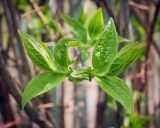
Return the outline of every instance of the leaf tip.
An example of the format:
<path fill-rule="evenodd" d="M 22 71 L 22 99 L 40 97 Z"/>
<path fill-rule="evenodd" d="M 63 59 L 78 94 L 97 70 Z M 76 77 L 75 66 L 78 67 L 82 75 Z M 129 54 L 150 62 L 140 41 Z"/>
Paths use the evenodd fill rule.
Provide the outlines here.
<path fill-rule="evenodd" d="M 134 106 L 133 104 L 130 108 L 126 108 L 126 110 L 128 114 L 132 114 L 134 111 Z"/>
<path fill-rule="evenodd" d="M 24 110 L 25 107 L 27 103 L 24 99 L 23 95 L 22 98 L 22 109 Z"/>
<path fill-rule="evenodd" d="M 102 8 L 100 8 L 102 7 L 98 8 L 97 12 L 103 13 L 102 12 Z"/>
<path fill-rule="evenodd" d="M 23 111 L 24 109 L 27 104 L 32 98 L 29 98 L 25 95 L 27 94 L 26 90 L 27 90 L 26 87 L 22 95 L 22 104 L 21 104 Z"/>

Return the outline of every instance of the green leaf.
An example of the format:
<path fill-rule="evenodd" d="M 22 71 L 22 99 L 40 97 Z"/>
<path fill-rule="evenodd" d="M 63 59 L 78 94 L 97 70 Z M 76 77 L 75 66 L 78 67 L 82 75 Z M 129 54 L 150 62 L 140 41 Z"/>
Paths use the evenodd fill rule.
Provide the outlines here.
<path fill-rule="evenodd" d="M 121 73 L 123 71 L 132 63 L 137 59 L 144 53 L 144 49 L 145 45 L 142 43 L 131 43 L 127 45 L 123 48 L 122 48 L 115 58 L 112 64 L 108 73 L 110 75 L 117 75 Z"/>
<path fill-rule="evenodd" d="M 92 64 L 95 71 L 96 72 L 100 73 L 101 74 L 105 73 L 107 72 L 109 67 L 110 67 L 111 60 L 115 57 L 118 51 L 117 34 L 114 22 L 112 18 L 111 17 L 108 23 L 108 24 L 105 29 L 102 33 L 97 41 L 93 54 L 92 59 Z"/>
<path fill-rule="evenodd" d="M 62 17 L 65 22 L 69 25 L 72 31 L 75 35 L 82 43 L 86 43 L 87 41 L 87 34 L 86 29 L 81 25 L 83 24 L 81 24 L 76 20 L 69 16 L 65 16 L 63 15 Z"/>
<path fill-rule="evenodd" d="M 138 22 L 139 21 L 134 18 L 132 18 L 131 21 L 132 24 L 135 29 L 136 31 L 137 29 L 137 31 L 140 35 L 141 37 L 145 37 L 146 32 L 145 31 L 145 30 L 142 25 Z"/>
<path fill-rule="evenodd" d="M 65 68 L 68 68 L 69 62 L 70 62 L 68 56 L 68 48 L 72 46 L 85 47 L 85 46 L 88 47 L 88 45 L 85 45 L 79 42 L 74 39 L 70 38 L 63 38 L 59 40 L 56 45 L 54 49 L 54 55 L 56 62 L 60 65 Z"/>
<path fill-rule="evenodd" d="M 18 9 L 20 9 L 20 10 L 25 12 L 28 6 L 28 5 L 26 0 L 20 0 L 22 1 L 18 1 L 17 4 Z"/>
<path fill-rule="evenodd" d="M 80 51 L 80 58 L 82 62 L 83 62 L 87 60 L 89 56 L 89 51 L 88 53 L 87 49 L 81 48 Z"/>
<path fill-rule="evenodd" d="M 101 32 L 104 27 L 104 22 L 102 10 L 103 9 L 99 8 L 90 20 L 88 26 L 88 31 L 91 38 L 96 38 L 97 35 Z"/>
<path fill-rule="evenodd" d="M 95 77 L 95 79 L 101 88 L 112 97 L 123 105 L 123 106 L 126 110 L 128 114 L 129 113 L 131 114 L 134 110 L 133 100 L 131 92 L 127 85 L 123 82 L 125 81 L 123 81 L 117 77 L 113 76 L 113 77 L 108 76 L 106 77 Z"/>
<path fill-rule="evenodd" d="M 155 29 L 156 32 L 160 32 L 160 17 L 158 17 L 157 20 L 156 24 Z"/>
<path fill-rule="evenodd" d="M 120 43 L 125 42 L 129 42 L 129 40 L 121 36 L 117 36 L 117 42 Z"/>
<path fill-rule="evenodd" d="M 80 68 L 73 71 L 70 75 L 68 79 L 71 81 L 75 82 L 79 82 L 83 80 L 90 80 L 91 82 L 91 77 L 90 73 L 91 69 L 88 67 L 83 67 L 85 68 Z"/>
<path fill-rule="evenodd" d="M 81 8 L 80 13 L 78 19 L 79 22 L 84 25 L 87 18 L 87 15 L 84 11 L 82 7 Z"/>
<path fill-rule="evenodd" d="M 21 38 L 26 50 L 28 55 L 34 64 L 35 64 L 39 67 L 45 70 L 55 70 L 54 60 L 53 59 L 51 53 L 48 48 L 43 42 L 38 39 L 31 36 L 25 33 L 21 32 L 19 32 Z"/>
<path fill-rule="evenodd" d="M 147 122 L 148 121 L 152 118 L 151 117 L 144 115 L 136 113 L 134 113 L 128 117 L 129 119 L 129 126 L 126 128 L 130 127 L 135 128 L 144 128 Z"/>
<path fill-rule="evenodd" d="M 66 77 L 62 74 L 60 74 L 52 72 L 45 72 L 43 73 L 42 73 L 32 78 L 32 79 L 28 84 L 25 89 L 23 93 L 22 100 L 22 106 L 24 109 L 24 107 L 31 99 L 48 91 L 60 84 L 64 79 Z"/>

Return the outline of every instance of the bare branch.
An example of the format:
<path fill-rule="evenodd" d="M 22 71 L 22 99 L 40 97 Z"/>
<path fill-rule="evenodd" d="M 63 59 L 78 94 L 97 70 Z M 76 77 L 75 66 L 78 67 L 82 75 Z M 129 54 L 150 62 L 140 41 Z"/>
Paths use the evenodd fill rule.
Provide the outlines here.
<path fill-rule="evenodd" d="M 143 5 L 136 3 L 133 1 L 129 1 L 129 5 L 138 9 L 145 10 L 145 11 L 149 11 L 149 7 L 145 5 Z"/>

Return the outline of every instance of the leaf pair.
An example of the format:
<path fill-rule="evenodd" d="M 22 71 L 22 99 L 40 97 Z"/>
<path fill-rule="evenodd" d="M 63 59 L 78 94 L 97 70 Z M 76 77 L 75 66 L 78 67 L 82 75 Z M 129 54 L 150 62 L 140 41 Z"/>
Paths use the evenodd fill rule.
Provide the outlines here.
<path fill-rule="evenodd" d="M 48 48 L 43 42 L 38 39 L 31 36 L 22 32 L 19 32 L 19 33 L 24 44 L 26 50 L 33 63 L 39 67 L 44 70 L 44 72 L 34 77 L 33 78 L 28 84 L 24 91 L 22 99 L 22 105 L 23 109 L 24 107 L 28 101 L 35 97 L 48 91 L 54 87 L 60 84 L 64 79 L 66 75 L 63 73 L 59 71 L 57 71 L 57 65 L 55 62 L 56 59 L 56 62 L 60 62 L 58 56 L 56 56 L 58 54 L 59 54 L 59 49 L 59 45 L 63 45 L 63 43 L 62 40 L 60 40 L 61 43 L 56 47 L 55 52 L 58 52 L 55 56 L 55 59 L 52 57 L 51 53 Z M 65 52 L 66 48 L 64 48 L 62 53 L 60 54 L 60 58 L 63 59 L 62 57 L 66 55 L 67 51 L 66 50 Z M 68 40 L 68 42 L 65 44 L 69 45 L 69 41 L 72 41 L 72 45 L 76 44 L 74 43 L 76 42 L 72 40 L 74 39 L 64 39 L 65 41 Z M 64 65 L 65 66 L 68 64 L 66 60 L 64 58 L 64 63 L 62 62 Z M 57 63 L 60 64 L 62 63 Z M 70 44 L 71 46 L 71 43 Z"/>
<path fill-rule="evenodd" d="M 118 53 L 118 43 L 124 40 L 125 42 L 125 39 L 121 37 L 117 36 L 117 34 L 113 19 L 111 18 L 109 21 L 107 26 L 102 33 L 98 39 L 93 53 L 92 59 L 92 63 L 94 70 L 94 77 L 97 82 L 101 88 L 111 96 L 121 103 L 127 111 L 128 113 L 132 113 L 134 108 L 133 106 L 133 102 L 132 95 L 130 90 L 124 82 L 116 76 L 120 74 L 123 71 L 133 62 L 138 58 L 141 56 L 144 51 L 144 44 L 133 43 L 129 44 L 123 48 Z"/>
<path fill-rule="evenodd" d="M 44 72 L 34 77 L 33 78 L 28 84 L 24 91 L 22 99 L 22 105 L 23 109 L 24 107 L 28 101 L 35 97 L 48 91 L 61 83 L 68 74 L 69 72 L 68 67 L 70 63 L 69 64 L 68 51 L 68 47 L 75 46 L 77 46 L 83 48 L 88 47 L 88 45 L 83 45 L 85 44 L 80 43 L 74 39 L 70 38 L 63 38 L 58 41 L 57 44 L 54 49 L 54 57 L 52 57 L 51 53 L 45 43 L 36 38 L 33 37 L 25 33 L 21 32 L 19 32 L 21 38 L 24 44 L 26 50 L 33 63 L 39 67 L 40 68 L 44 70 Z M 77 74 L 72 73 L 72 77 L 73 77 Z M 83 74 L 85 77 L 84 73 Z"/>

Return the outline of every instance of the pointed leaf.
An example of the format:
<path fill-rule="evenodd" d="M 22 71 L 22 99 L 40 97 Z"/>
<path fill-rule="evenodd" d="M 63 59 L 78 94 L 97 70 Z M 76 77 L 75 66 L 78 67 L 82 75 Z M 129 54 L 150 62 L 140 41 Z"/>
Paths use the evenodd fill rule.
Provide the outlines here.
<path fill-rule="evenodd" d="M 81 8 L 80 13 L 78 19 L 79 22 L 84 25 L 87 18 L 87 15 L 84 11 L 82 7 Z"/>
<path fill-rule="evenodd" d="M 89 80 L 90 82 L 91 78 L 90 73 L 91 69 L 89 67 L 85 67 L 83 68 L 79 68 L 73 71 L 68 78 L 70 81 L 75 82 L 79 82 L 83 80 Z"/>
<path fill-rule="evenodd" d="M 114 58 L 118 51 L 117 34 L 113 19 L 111 18 L 108 23 L 108 24 L 105 29 L 102 33 L 97 41 L 93 54 L 92 59 L 92 64 L 95 71 L 96 72 L 98 72 L 102 74 L 108 71 L 108 69 L 112 59 Z"/>
<path fill-rule="evenodd" d="M 32 79 L 28 84 L 25 89 L 23 93 L 22 100 L 22 106 L 24 109 L 24 107 L 29 101 L 35 97 L 44 93 L 50 90 L 58 85 L 64 80 L 65 76 L 62 74 L 55 73 L 51 72 L 46 72 L 42 73 L 38 75 L 33 77 Z"/>
<path fill-rule="evenodd" d="M 88 53 L 87 49 L 81 48 L 80 51 L 80 58 L 82 62 L 85 62 L 89 57 L 89 51 Z"/>
<path fill-rule="evenodd" d="M 88 30 L 90 37 L 94 38 L 98 36 L 97 35 L 101 32 L 104 27 L 104 22 L 103 15 L 101 7 L 100 10 L 99 8 L 90 20 L 88 26 Z"/>
<path fill-rule="evenodd" d="M 76 20 L 69 16 L 62 16 L 63 20 L 69 25 L 72 30 L 72 31 L 75 35 L 82 43 L 86 43 L 87 41 L 87 34 L 86 29 L 81 25 L 83 24 L 81 24 Z"/>
<path fill-rule="evenodd" d="M 54 61 L 52 57 L 51 53 L 48 48 L 43 42 L 38 39 L 31 36 L 23 32 L 19 32 L 21 38 L 26 50 L 28 55 L 34 64 L 35 64 L 39 67 L 45 70 L 55 70 Z"/>
<path fill-rule="evenodd" d="M 69 62 L 70 62 L 68 56 L 68 48 L 72 46 L 84 47 L 89 45 L 85 45 L 79 42 L 74 39 L 70 38 L 63 38 L 59 40 L 56 45 L 54 49 L 54 56 L 57 63 L 63 67 L 68 68 Z"/>
<path fill-rule="evenodd" d="M 132 43 L 130 44 L 129 44 L 120 50 L 120 51 L 115 58 L 109 70 L 108 74 L 111 75 L 117 75 L 121 73 L 123 71 L 132 63 L 137 59 L 144 53 L 144 49 L 145 45 L 142 43 Z"/>
<path fill-rule="evenodd" d="M 125 42 L 129 42 L 129 40 L 121 36 L 118 36 L 117 38 L 117 42 L 120 43 Z"/>
<path fill-rule="evenodd" d="M 95 79 L 101 88 L 108 94 L 116 100 L 121 103 L 126 110 L 127 112 L 131 114 L 134 110 L 133 100 L 131 92 L 127 85 L 123 82 L 125 81 L 123 81 L 117 77 L 113 76 L 113 77 L 106 76 L 108 77 L 95 77 Z"/>

